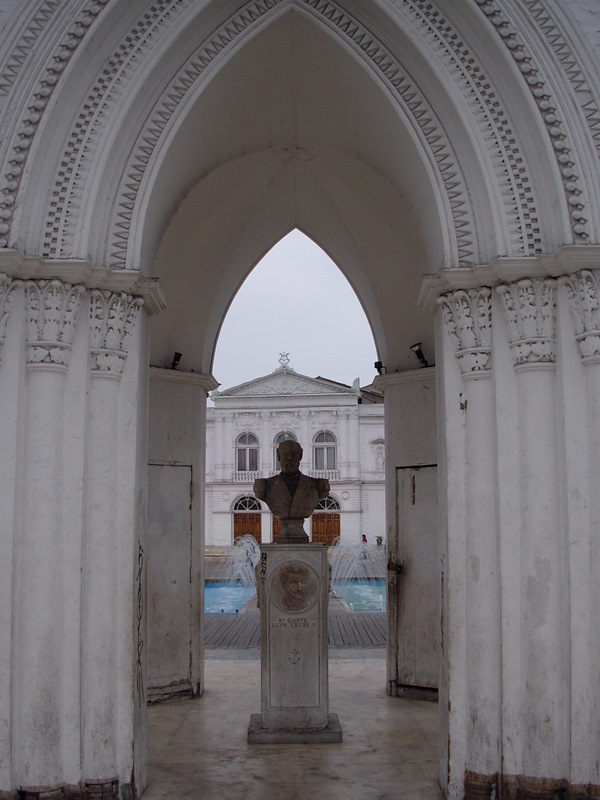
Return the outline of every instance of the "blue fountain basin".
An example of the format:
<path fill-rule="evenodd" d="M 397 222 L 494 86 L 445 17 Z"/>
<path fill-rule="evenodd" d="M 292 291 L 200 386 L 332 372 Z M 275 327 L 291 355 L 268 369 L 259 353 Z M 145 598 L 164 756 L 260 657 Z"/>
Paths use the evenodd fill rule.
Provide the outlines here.
<path fill-rule="evenodd" d="M 345 601 L 354 613 L 377 613 L 386 611 L 386 585 L 383 579 L 358 579 L 340 582 L 334 581 L 332 585 L 332 590 Z"/>
<path fill-rule="evenodd" d="M 351 611 L 358 613 L 373 613 L 386 612 L 386 588 L 384 580 L 366 579 L 337 582 L 333 582 L 332 587 L 333 591 L 347 603 Z M 254 586 L 248 586 L 236 581 L 206 581 L 205 586 L 205 613 L 213 613 L 232 614 L 241 613 L 245 605 L 256 594 Z"/>
<path fill-rule="evenodd" d="M 205 581 L 205 613 L 219 613 L 232 614 L 241 613 L 246 604 L 256 592 L 255 586 L 248 586 L 236 581 Z"/>

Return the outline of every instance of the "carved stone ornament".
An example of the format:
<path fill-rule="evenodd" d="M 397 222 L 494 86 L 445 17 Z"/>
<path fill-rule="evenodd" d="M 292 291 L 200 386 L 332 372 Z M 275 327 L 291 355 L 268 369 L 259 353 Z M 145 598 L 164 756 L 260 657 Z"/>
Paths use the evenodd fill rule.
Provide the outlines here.
<path fill-rule="evenodd" d="M 82 285 L 72 286 L 59 280 L 29 280 L 24 283 L 25 288 L 27 331 L 27 367 L 59 368 L 64 369 L 68 366 L 68 361 L 74 334 L 76 321 L 81 298 L 85 291 Z"/>
<path fill-rule="evenodd" d="M 554 364 L 555 360 L 555 351 L 556 279 L 551 278 L 539 279 L 526 278 L 513 283 L 498 286 L 497 290 L 502 299 L 508 323 L 514 367 L 523 367 Z"/>
<path fill-rule="evenodd" d="M 128 341 L 134 329 L 143 300 L 137 296 L 133 298 L 126 293 L 95 289 L 90 292 L 90 329 L 92 373 L 118 377 L 122 372 L 124 361 L 127 355 Z"/>
<path fill-rule="evenodd" d="M 6 275 L 0 272 L 0 364 L 1 362 L 2 350 L 5 338 L 7 323 L 10 311 L 15 288 L 21 283 L 12 280 Z"/>
<path fill-rule="evenodd" d="M 449 334 L 462 373 L 465 378 L 483 377 L 490 374 L 491 347 L 491 289 L 487 287 L 465 290 L 458 290 L 437 299 L 442 308 L 446 329 Z"/>
<path fill-rule="evenodd" d="M 571 275 L 563 280 L 567 288 L 571 310 L 575 321 L 576 335 L 582 358 L 584 363 L 600 362 L 600 271 L 583 270 L 579 273 Z"/>

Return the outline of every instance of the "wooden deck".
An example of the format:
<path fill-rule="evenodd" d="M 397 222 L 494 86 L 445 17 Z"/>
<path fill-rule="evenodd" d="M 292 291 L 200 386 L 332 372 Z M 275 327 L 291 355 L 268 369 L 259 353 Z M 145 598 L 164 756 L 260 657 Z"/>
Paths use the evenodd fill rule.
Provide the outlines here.
<path fill-rule="evenodd" d="M 382 613 L 364 614 L 341 612 L 339 613 L 330 613 L 328 619 L 328 640 L 330 648 L 363 648 L 384 647 L 386 643 L 386 615 Z M 205 614 L 205 647 L 210 648 L 243 648 L 247 649 L 260 647 L 260 615 L 254 611 L 240 614 Z"/>

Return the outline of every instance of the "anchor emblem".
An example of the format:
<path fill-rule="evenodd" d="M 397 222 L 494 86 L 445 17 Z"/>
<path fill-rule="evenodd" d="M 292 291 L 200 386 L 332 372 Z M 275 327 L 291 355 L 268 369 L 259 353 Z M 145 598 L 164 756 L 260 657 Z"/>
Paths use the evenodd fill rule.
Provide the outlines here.
<path fill-rule="evenodd" d="M 300 651 L 299 651 L 295 648 L 290 651 L 289 657 L 289 661 L 293 664 L 292 665 L 296 666 L 300 663 L 301 657 Z"/>

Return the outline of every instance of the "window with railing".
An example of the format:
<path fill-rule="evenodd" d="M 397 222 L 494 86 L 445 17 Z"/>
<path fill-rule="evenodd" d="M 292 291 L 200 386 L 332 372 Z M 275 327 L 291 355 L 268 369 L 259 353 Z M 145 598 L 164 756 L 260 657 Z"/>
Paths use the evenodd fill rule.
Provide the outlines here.
<path fill-rule="evenodd" d="M 259 455 L 259 442 L 257 437 L 253 433 L 246 432 L 237 437 L 235 448 L 235 468 L 237 473 L 250 473 L 258 471 Z"/>
<path fill-rule="evenodd" d="M 321 431 L 314 437 L 313 444 L 313 469 L 318 472 L 335 471 L 337 468 L 337 441 L 335 436 L 329 431 Z"/>

